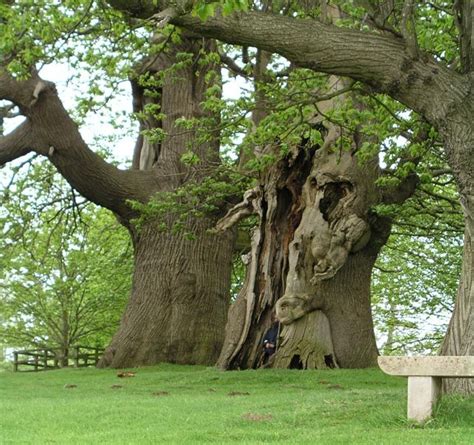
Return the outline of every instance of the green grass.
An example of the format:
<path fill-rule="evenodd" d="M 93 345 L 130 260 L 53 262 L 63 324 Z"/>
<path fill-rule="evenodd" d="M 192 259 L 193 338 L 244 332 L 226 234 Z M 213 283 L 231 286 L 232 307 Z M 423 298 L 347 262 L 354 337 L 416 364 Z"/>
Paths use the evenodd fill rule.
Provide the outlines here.
<path fill-rule="evenodd" d="M 366 370 L 304 371 L 270 370 L 223 372 L 211 368 L 162 365 L 136 370 L 136 377 L 118 379 L 116 370 L 71 369 L 34 373 L 0 372 L 0 444 L 229 444 L 285 443 L 294 444 L 472 444 L 474 440 L 474 398 L 446 397 L 437 407 L 435 419 L 420 427 L 406 422 L 406 379 L 386 376 L 376 369 Z M 78 385 L 72 389 L 64 385 Z"/>

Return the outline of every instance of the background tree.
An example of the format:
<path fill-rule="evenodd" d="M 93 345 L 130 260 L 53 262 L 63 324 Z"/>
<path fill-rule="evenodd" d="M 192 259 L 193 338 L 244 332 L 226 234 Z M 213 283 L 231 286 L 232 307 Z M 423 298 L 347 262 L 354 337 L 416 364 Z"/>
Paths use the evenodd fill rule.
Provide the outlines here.
<path fill-rule="evenodd" d="M 453 309 L 459 275 L 461 270 L 463 221 L 452 177 L 447 169 L 438 169 L 437 174 L 430 183 L 421 184 L 413 196 L 401 206 L 387 206 L 379 210 L 388 214 L 393 218 L 394 228 L 387 244 L 383 249 L 376 263 L 372 282 L 373 308 L 376 331 L 380 340 L 380 350 L 384 355 L 391 354 L 399 355 L 408 353 L 435 354 L 439 352 Z"/>
<path fill-rule="evenodd" d="M 51 165 L 39 163 L 34 159 L 15 169 L 15 184 L 7 188 L 3 194 L 0 224 L 2 234 L 0 260 L 2 267 L 0 309 L 1 318 L 0 337 L 3 344 L 19 347 L 50 347 L 58 349 L 60 356 L 67 357 L 70 347 L 77 344 L 104 347 L 117 327 L 129 293 L 132 266 L 131 257 L 132 251 L 127 239 L 127 235 L 110 214 L 75 196 L 72 190 L 67 190 L 64 180 L 53 173 Z M 110 272 L 114 271 L 114 281 L 110 280 Z"/>

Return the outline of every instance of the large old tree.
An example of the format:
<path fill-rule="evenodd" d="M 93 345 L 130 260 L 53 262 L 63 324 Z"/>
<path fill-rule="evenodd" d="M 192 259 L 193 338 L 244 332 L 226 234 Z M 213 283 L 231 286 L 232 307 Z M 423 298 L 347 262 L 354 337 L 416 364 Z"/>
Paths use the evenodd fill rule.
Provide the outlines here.
<path fill-rule="evenodd" d="M 222 15 L 219 9 L 202 20 L 191 12 L 194 2 L 153 2 L 131 1 L 124 2 L 116 0 L 110 4 L 135 16 L 164 20 L 206 36 L 241 45 L 252 45 L 281 55 L 297 65 L 330 74 L 346 76 L 362 82 L 375 91 L 386 94 L 418 113 L 438 130 L 443 140 L 447 159 L 457 183 L 465 218 L 465 242 L 462 272 L 456 306 L 443 349 L 444 354 L 473 354 L 473 265 L 474 201 L 473 182 L 474 166 L 472 149 L 474 142 L 473 122 L 474 110 L 473 86 L 474 52 L 473 38 L 474 9 L 471 0 L 459 0 L 455 2 L 421 2 L 409 0 L 402 2 L 386 1 L 356 2 L 359 6 L 360 29 L 351 29 L 328 24 L 314 18 L 287 17 L 276 10 L 263 12 L 238 12 Z M 452 13 L 458 34 L 459 45 L 458 58 L 448 61 L 433 56 L 419 44 L 417 29 L 417 9 L 423 5 L 441 17 Z M 472 392 L 472 382 L 459 380 L 457 384 L 466 392 Z M 312 2 L 324 9 L 328 2 Z M 347 2 L 337 2 L 344 10 Z M 283 6 L 291 2 L 278 2 Z"/>
<path fill-rule="evenodd" d="M 0 139 L 0 165 L 33 152 L 45 156 L 77 191 L 93 202 L 111 210 L 130 232 L 134 249 L 134 271 L 132 292 L 119 329 L 105 353 L 100 365 L 117 367 L 156 363 L 162 361 L 191 364 L 213 364 L 221 348 L 229 300 L 230 274 L 233 244 L 233 234 L 210 235 L 207 230 L 215 225 L 219 211 L 199 217 L 190 213 L 184 217 L 168 212 L 147 216 L 138 226 L 132 221 L 140 216 L 139 206 L 147 203 L 157 193 L 166 194 L 187 185 L 196 186 L 219 165 L 219 135 L 216 131 L 209 137 L 200 137 L 195 127 L 187 128 L 177 127 L 176 120 L 203 120 L 218 125 L 214 111 L 205 108 L 206 92 L 220 82 L 217 66 L 207 55 L 216 47 L 213 41 L 193 35 L 153 37 L 154 48 L 132 40 L 132 48 L 137 51 L 146 46 L 129 69 L 134 97 L 134 110 L 139 118 L 141 132 L 136 145 L 131 170 L 122 170 L 107 162 L 88 147 L 81 136 L 78 126 L 63 105 L 53 83 L 43 80 L 33 66 L 33 62 L 48 60 L 61 52 L 63 43 L 74 36 L 89 36 L 89 41 L 82 37 L 77 52 L 65 56 L 78 59 L 96 44 L 95 39 L 105 38 L 110 57 L 92 59 L 88 62 L 116 67 L 121 56 L 120 45 L 128 37 L 129 27 L 116 14 L 101 12 L 101 3 L 94 9 L 88 2 L 67 21 L 71 11 L 64 10 L 61 16 L 55 6 L 42 10 L 49 22 L 27 22 L 33 17 L 26 2 L 10 2 L 1 5 L 2 20 L 1 24 L 5 41 L 0 54 L 0 98 L 12 104 L 26 119 L 16 129 Z M 196 162 L 183 163 L 183 155 L 190 150 Z M 178 226 L 187 236 L 172 231 Z M 107 50 L 99 48 L 100 57 Z"/>
<path fill-rule="evenodd" d="M 417 177 L 412 171 L 391 187 L 380 187 L 377 182 L 390 173 L 379 166 L 378 147 L 384 137 L 382 131 L 370 132 L 375 116 L 382 118 L 383 110 L 374 111 L 368 101 L 359 100 L 352 89 L 354 84 L 336 76 L 324 77 L 314 76 L 312 85 L 310 73 L 292 68 L 292 74 L 286 83 L 282 100 L 274 111 L 269 105 L 271 98 L 266 98 L 268 116 L 262 125 L 284 119 L 284 132 L 275 144 L 269 144 L 260 156 L 278 153 L 285 141 L 284 136 L 300 119 L 297 113 L 308 114 L 303 120 L 305 130 L 292 142 L 290 153 L 284 155 L 261 176 L 258 186 L 247 195 L 245 201 L 230 212 L 218 225 L 224 230 L 249 213 L 259 214 L 259 224 L 254 233 L 251 252 L 248 257 L 247 275 L 245 284 L 230 311 L 224 347 L 218 362 L 219 366 L 226 369 L 255 367 L 260 365 L 262 337 L 269 326 L 272 312 L 275 308 L 282 325 L 280 343 L 272 366 L 305 368 L 326 367 L 365 367 L 374 365 L 377 355 L 372 319 L 370 291 L 371 273 L 378 254 L 390 234 L 391 219 L 374 211 L 377 205 L 401 203 L 412 194 L 417 184 Z M 327 8 L 325 20 L 336 20 L 341 12 L 336 8 Z M 289 113 L 279 116 L 278 109 L 289 110 L 294 97 L 296 118 Z M 367 144 L 376 150 L 370 153 L 364 148 Z M 421 130 L 413 142 L 424 137 Z M 312 132 L 318 133 L 318 141 L 311 137 Z M 406 165 L 402 156 L 398 164 Z"/>

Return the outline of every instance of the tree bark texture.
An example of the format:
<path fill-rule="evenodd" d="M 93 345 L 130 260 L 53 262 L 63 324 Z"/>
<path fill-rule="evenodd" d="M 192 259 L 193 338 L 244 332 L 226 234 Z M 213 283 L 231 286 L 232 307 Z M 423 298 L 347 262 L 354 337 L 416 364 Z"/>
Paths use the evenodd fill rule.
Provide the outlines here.
<path fill-rule="evenodd" d="M 334 150 L 334 135 L 329 134 L 335 129 L 331 126 L 324 145 L 318 148 L 301 147 L 295 158 L 282 160 L 263 177 L 253 205 L 260 217 L 260 224 L 254 231 L 245 286 L 230 310 L 223 350 L 218 361 L 218 367 L 229 369 L 257 367 L 261 362 L 262 340 L 271 323 L 271 313 L 275 309 L 282 325 L 281 342 L 273 362 L 274 366 L 293 366 L 298 359 L 301 367 L 328 367 L 332 366 L 353 367 L 367 367 L 375 364 L 377 354 L 370 305 L 370 276 L 377 254 L 386 241 L 390 231 L 390 222 L 371 213 L 370 208 L 382 198 L 374 184 L 380 172 L 376 161 L 359 166 L 355 152 Z"/>
<path fill-rule="evenodd" d="M 210 236 L 207 231 L 215 224 L 215 216 L 199 218 L 189 216 L 185 228 L 194 234 L 194 240 L 186 240 L 183 235 L 160 231 L 158 219 L 149 221 L 138 233 L 129 225 L 134 240 L 135 266 L 132 294 L 118 331 L 106 350 L 100 366 L 120 367 L 152 364 L 164 361 L 185 364 L 214 364 L 221 349 L 228 307 L 233 245 L 233 233 Z M 154 74 L 172 67 L 177 53 L 187 52 L 193 54 L 193 62 L 176 71 L 172 69 L 164 78 L 161 88 L 150 96 L 136 83 L 134 89 L 136 111 L 143 111 L 145 104 L 157 102 L 164 116 L 162 120 L 149 116 L 141 120 L 141 130 L 160 127 L 167 136 L 159 143 L 150 142 L 147 136 L 140 135 L 135 150 L 133 168 L 150 171 L 159 177 L 162 190 L 171 191 L 191 181 L 197 183 L 218 164 L 219 141 L 216 137 L 207 143 L 197 142 L 196 131 L 186 131 L 175 126 L 176 118 L 198 118 L 208 114 L 202 107 L 208 85 L 205 80 L 209 70 L 216 70 L 216 66 L 198 67 L 199 52 L 215 50 L 215 44 L 209 40 L 185 38 L 182 43 L 161 55 L 151 65 L 148 60 L 143 63 L 149 73 Z M 184 165 L 180 157 L 189 149 L 202 159 L 199 165 L 192 167 Z M 165 220 L 170 229 L 178 216 L 168 215 Z"/>
<path fill-rule="evenodd" d="M 334 350 L 332 342 L 330 326 L 327 318 L 322 311 L 317 310 L 309 313 L 305 316 L 290 324 L 285 326 L 281 329 L 278 349 L 272 358 L 272 366 L 276 368 L 305 369 L 322 369 L 328 367 L 337 367 L 334 357 Z"/>
<path fill-rule="evenodd" d="M 474 115 L 474 98 L 471 94 L 471 100 L 466 102 L 459 113 L 453 115 L 446 121 L 444 129 L 446 133 L 445 138 L 447 142 L 447 153 L 460 189 L 461 202 L 465 218 L 465 229 L 462 271 L 456 299 L 455 307 L 441 351 L 441 355 L 474 355 L 474 240 L 474 127 L 472 120 L 468 127 L 467 122 L 469 117 Z M 474 379 L 445 379 L 443 383 L 443 391 L 474 395 Z"/>
<path fill-rule="evenodd" d="M 184 364 L 200 364 L 211 365 L 215 362 L 221 349 L 229 301 L 229 280 L 232 258 L 232 234 L 211 235 L 206 232 L 214 223 L 209 220 L 189 220 L 190 229 L 196 234 L 196 240 L 187 240 L 182 236 L 159 231 L 153 223 L 146 224 L 135 243 L 135 266 L 132 293 L 119 329 L 100 362 L 100 366 L 123 367 L 155 364 L 163 361 Z"/>
<path fill-rule="evenodd" d="M 464 242 L 463 268 L 454 310 L 443 345 L 441 355 L 467 355 L 474 356 L 474 292 L 473 287 L 474 255 L 474 242 L 472 237 L 466 232 Z M 450 393 L 456 392 L 464 394 L 474 394 L 474 384 L 473 379 L 444 379 L 443 384 L 443 391 Z"/>

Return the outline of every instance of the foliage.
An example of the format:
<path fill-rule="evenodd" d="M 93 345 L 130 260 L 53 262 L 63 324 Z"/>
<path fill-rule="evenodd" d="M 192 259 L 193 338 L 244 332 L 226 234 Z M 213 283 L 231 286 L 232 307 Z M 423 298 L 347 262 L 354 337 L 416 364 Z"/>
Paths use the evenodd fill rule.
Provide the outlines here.
<path fill-rule="evenodd" d="M 374 320 L 378 337 L 384 340 L 380 346 L 384 354 L 402 354 L 411 353 L 434 354 L 438 352 L 452 312 L 461 270 L 464 222 L 451 175 L 445 174 L 437 177 L 427 185 L 423 184 L 413 197 L 402 205 L 383 209 L 394 218 L 395 225 L 392 235 L 378 258 L 372 282 Z"/>
<path fill-rule="evenodd" d="M 121 14 L 100 1 L 69 0 L 60 2 L 49 0 L 34 1 L 28 0 L 19 0 L 12 2 L 0 2 L 0 34 L 2 38 L 0 46 L 0 58 L 8 63 L 8 68 L 16 77 L 25 78 L 32 69 L 47 73 L 61 71 L 67 78 L 59 88 L 67 90 L 67 96 L 63 97 L 71 115 L 78 124 L 83 124 L 93 117 L 94 125 L 107 123 L 124 137 L 124 128 L 129 128 L 129 113 L 117 108 L 116 98 L 129 93 L 122 82 L 130 75 L 136 62 L 136 54 L 141 51 L 146 52 L 154 45 Z M 117 143 L 115 139 L 107 142 L 111 144 Z M 67 103 L 74 97 L 73 104 Z"/>
<path fill-rule="evenodd" d="M 0 258 L 1 265 L 0 286 L 0 342 L 14 346 L 47 345 L 51 347 L 66 348 L 72 344 L 104 345 L 116 328 L 129 293 L 131 269 L 131 252 L 126 233 L 109 213 L 71 195 L 67 190 L 65 182 L 48 164 L 41 164 L 33 160 L 16 169 L 16 183 L 5 190 L 3 197 L 3 204 L 0 216 L 1 241 Z"/>
<path fill-rule="evenodd" d="M 414 10 L 414 20 L 419 48 L 441 60 L 452 67 L 459 63 L 457 59 L 458 49 L 458 31 L 455 25 L 455 19 L 452 8 L 454 3 L 449 0 L 417 1 Z M 400 36 L 403 14 L 404 2 L 389 2 L 366 0 L 355 0 L 351 1 L 341 0 L 334 0 L 333 3 L 337 4 L 348 16 L 338 22 L 339 26 L 349 26 L 367 30 L 379 27 L 385 31 Z"/>
<path fill-rule="evenodd" d="M 146 205 L 138 202 L 129 202 L 132 208 L 139 211 L 140 217 L 133 221 L 138 229 L 145 223 L 153 220 L 157 225 L 157 229 L 163 231 L 170 231 L 174 233 L 180 233 L 190 239 L 194 237 L 193 230 L 188 224 L 190 217 L 201 218 L 222 214 L 222 208 L 236 202 L 236 198 L 242 194 L 248 187 L 250 183 L 249 178 L 227 168 L 218 168 L 210 175 L 199 181 L 190 181 L 172 192 L 158 192 Z"/>
<path fill-rule="evenodd" d="M 0 391 L 3 411 L 0 422 L 3 440 L 7 443 L 47 443 L 54 440 L 63 443 L 97 443 L 112 444 L 165 443 L 198 444 L 202 443 L 245 444 L 271 443 L 370 444 L 471 444 L 474 431 L 474 399 L 444 398 L 438 406 L 435 419 L 422 427 L 414 428 L 406 419 L 406 379 L 387 376 L 375 369 L 316 371 L 266 370 L 230 372 L 224 373 L 211 368 L 162 365 L 137 369 L 134 378 L 118 379 L 114 370 L 70 369 L 39 373 L 3 373 L 0 377 Z M 64 387 L 75 384 L 75 388 Z"/>
<path fill-rule="evenodd" d="M 204 21 L 215 14 L 217 9 L 221 9 L 223 16 L 225 16 L 237 11 L 247 11 L 249 7 L 249 0 L 225 0 L 215 1 L 203 0 L 199 0 L 194 2 L 193 7 L 192 14 L 197 16 Z"/>

